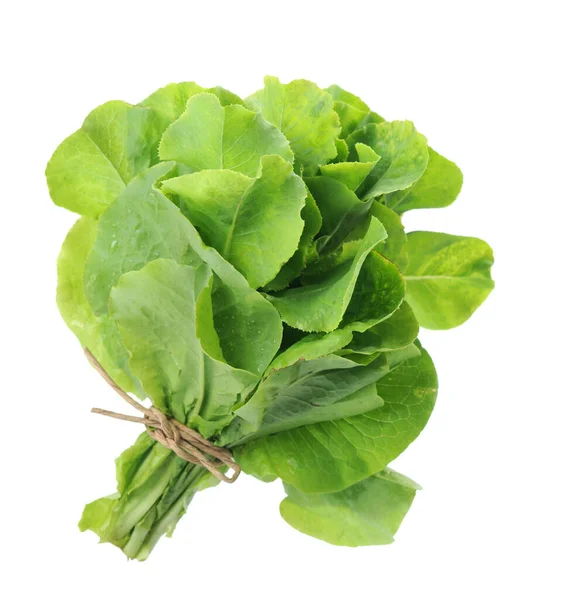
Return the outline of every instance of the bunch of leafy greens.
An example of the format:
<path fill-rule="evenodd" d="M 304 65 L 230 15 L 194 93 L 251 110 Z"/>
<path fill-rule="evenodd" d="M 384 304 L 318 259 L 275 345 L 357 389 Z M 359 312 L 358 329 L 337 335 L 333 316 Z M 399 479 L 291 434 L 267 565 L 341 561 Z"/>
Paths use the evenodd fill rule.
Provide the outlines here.
<path fill-rule="evenodd" d="M 456 165 L 433 150 L 409 121 L 386 121 L 354 95 L 334 85 L 325 90 L 304 79 L 285 84 L 267 76 L 264 88 L 244 100 L 220 87 L 206 89 L 190 82 L 167 85 L 136 105 L 114 100 L 91 111 L 81 128 L 60 144 L 45 171 L 53 202 L 81 215 L 65 240 L 58 262 L 58 306 L 68 326 L 124 390 L 144 399 L 220 446 L 229 447 L 244 472 L 267 482 L 280 477 L 287 492 L 279 511 L 294 528 L 331 543 L 352 546 L 390 543 L 419 486 L 387 467 L 419 434 L 432 412 L 437 392 L 437 376 L 430 357 L 417 340 L 419 326 L 444 330 L 465 322 L 491 291 L 492 250 L 480 239 L 425 231 L 405 233 L 400 217 L 407 210 L 448 206 L 461 190 L 462 174 Z M 121 548 L 128 557 L 144 560 L 162 535 L 170 535 L 196 492 L 219 483 L 209 472 L 180 458 L 144 433 L 116 460 L 117 493 L 87 504 L 79 525 Z"/>

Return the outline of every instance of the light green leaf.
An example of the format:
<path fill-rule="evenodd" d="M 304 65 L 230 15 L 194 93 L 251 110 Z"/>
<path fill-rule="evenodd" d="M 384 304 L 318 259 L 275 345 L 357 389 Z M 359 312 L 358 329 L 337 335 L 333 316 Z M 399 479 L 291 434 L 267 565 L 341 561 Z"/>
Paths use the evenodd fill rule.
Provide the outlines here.
<path fill-rule="evenodd" d="M 372 327 L 364 332 L 354 332 L 352 341 L 348 344 L 347 349 L 353 352 L 363 354 L 370 355 L 376 352 L 383 352 L 389 350 L 394 350 L 406 347 L 416 340 L 419 330 L 419 324 L 410 306 L 407 302 L 403 302 L 397 311 L 393 312 L 390 317 Z"/>
<path fill-rule="evenodd" d="M 190 98 L 201 93 L 206 92 L 206 89 L 193 82 L 182 82 L 178 83 L 172 83 L 157 90 L 150 95 L 138 105 L 150 108 L 154 113 L 159 126 L 159 131 L 163 132 L 182 115 Z"/>
<path fill-rule="evenodd" d="M 380 157 L 370 146 L 359 142 L 354 145 L 355 150 L 355 154 L 358 159 L 359 163 L 374 163 L 379 161 Z"/>
<path fill-rule="evenodd" d="M 340 323 L 351 300 L 359 273 L 364 262 L 371 250 L 386 237 L 382 225 L 374 218 L 365 237 L 356 245 L 354 253 L 350 253 L 346 260 L 320 277 L 316 282 L 297 288 L 293 288 L 267 296 L 280 313 L 283 320 L 291 326 L 305 331 L 316 332 L 329 332 L 336 328 Z"/>
<path fill-rule="evenodd" d="M 208 89 L 200 86 L 193 82 L 182 82 L 178 83 L 173 83 L 161 88 L 146 98 L 140 105 L 148 107 L 152 109 L 158 122 L 159 131 L 163 132 L 184 113 L 188 100 L 193 96 L 205 92 L 214 94 L 219 99 L 221 106 L 227 106 L 233 104 L 244 105 L 242 99 L 224 88 L 218 87 Z"/>
<path fill-rule="evenodd" d="M 367 125 L 351 134 L 347 139 L 351 153 L 348 160 L 356 160 L 357 155 L 356 144 L 360 142 L 371 147 L 381 158 L 359 188 L 358 193 L 360 197 L 370 198 L 407 188 L 422 176 L 427 165 L 428 159 L 427 141 L 425 137 L 417 132 L 413 124 L 408 121 L 393 121 Z"/>
<path fill-rule="evenodd" d="M 286 497 L 281 503 L 280 508 L 281 516 L 293 527 L 303 533 L 335 545 L 351 547 L 388 544 L 394 542 L 394 536 L 412 503 L 419 485 L 389 468 L 381 472 L 339 492 L 320 494 L 306 494 L 289 485 L 285 484 Z"/>
<path fill-rule="evenodd" d="M 319 257 L 314 247 L 313 240 L 321 228 L 322 222 L 321 214 L 310 192 L 307 192 L 305 205 L 301 212 L 301 217 L 304 221 L 304 227 L 295 253 L 281 269 L 274 279 L 267 284 L 264 289 L 266 291 L 279 291 L 285 288 L 301 274 L 309 262 Z"/>
<path fill-rule="evenodd" d="M 400 214 L 412 209 L 423 208 L 437 208 L 449 206 L 455 201 L 461 189 L 463 181 L 463 174 L 457 165 L 439 154 L 429 147 L 429 161 L 422 177 L 409 187 L 386 196 L 386 204 Z"/>
<path fill-rule="evenodd" d="M 358 162 L 343 162 L 324 165 L 319 168 L 322 175 L 335 179 L 346 185 L 351 191 L 356 191 L 369 174 L 380 159 L 379 155 L 374 152 L 370 147 L 360 143 L 355 144 L 358 160 Z"/>
<path fill-rule="evenodd" d="M 288 84 L 281 84 L 277 77 L 265 77 L 265 87 L 246 99 L 246 104 L 254 110 L 260 110 L 265 119 L 279 128 L 289 141 L 297 162 L 303 166 L 325 164 L 337 155 L 335 141 L 339 137 L 340 129 L 338 115 L 333 109 L 332 97 L 312 82 L 304 80 L 295 80 Z"/>
<path fill-rule="evenodd" d="M 236 105 L 245 106 L 244 102 L 239 96 L 223 87 L 219 86 L 214 86 L 206 89 L 207 92 L 217 96 L 222 106 Z"/>
<path fill-rule="evenodd" d="M 216 275 L 212 292 L 214 323 L 225 359 L 232 366 L 255 373 L 262 373 L 278 350 L 282 333 L 282 326 L 278 313 L 270 303 L 248 285 L 244 277 L 215 250 L 204 245 L 197 231 L 175 206 L 156 187 L 155 182 L 169 172 L 172 163 L 164 163 L 154 167 L 134 180 L 100 219 L 95 244 L 86 264 L 85 283 L 86 296 L 97 314 L 107 314 L 110 291 L 124 273 L 138 270 L 157 258 L 173 259 L 178 263 L 195 267 L 205 262 Z"/>
<path fill-rule="evenodd" d="M 122 276 L 110 295 L 110 314 L 117 324 L 125 344 L 131 355 L 130 366 L 142 382 L 145 391 L 159 409 L 188 425 L 196 424 L 203 435 L 211 435 L 232 419 L 232 408 L 259 381 L 256 375 L 233 367 L 210 356 L 203 348 L 196 330 L 196 303 L 199 295 L 209 284 L 211 272 L 204 262 L 195 267 L 180 265 L 171 260 L 159 259 L 148 264 L 139 271 L 129 272 Z"/>
<path fill-rule="evenodd" d="M 341 88 L 337 85 L 332 85 L 325 90 L 333 97 L 335 110 L 339 116 L 342 129 L 341 134 L 344 138 L 352 133 L 356 129 L 372 122 L 378 122 L 383 120 L 379 115 L 371 112 L 367 104 L 353 94 Z"/>
<path fill-rule="evenodd" d="M 82 131 L 97 145 L 126 184 L 135 176 L 158 162 L 157 146 L 158 140 L 158 131 L 154 123 L 151 110 L 143 107 L 138 107 L 119 101 L 113 101 L 105 104 L 92 111 L 85 120 L 82 126 Z"/>
<path fill-rule="evenodd" d="M 90 350 L 113 380 L 123 389 L 141 396 L 142 390 L 138 379 L 131 373 L 128 362 L 129 356 L 115 325 L 106 315 L 95 316 L 84 294 L 83 282 L 86 259 L 93 245 L 96 235 L 97 222 L 87 217 L 82 217 L 75 224 L 67 235 L 58 259 L 57 269 L 58 273 L 57 304 L 63 319 L 84 347 Z"/>
<path fill-rule="evenodd" d="M 377 393 L 385 402 L 381 408 L 357 416 L 300 427 L 251 441 L 235 450 L 235 457 L 244 471 L 261 479 L 270 479 L 276 476 L 305 493 L 324 493 L 342 490 L 382 470 L 416 438 L 427 422 L 433 408 L 437 391 L 437 376 L 432 362 L 426 351 L 422 350 L 420 355 L 404 362 L 377 382 Z"/>
<path fill-rule="evenodd" d="M 344 139 L 337 139 L 335 142 L 337 153 L 336 157 L 329 162 L 333 163 L 338 163 L 346 161 L 349 153 L 348 145 Z"/>
<path fill-rule="evenodd" d="M 200 171 L 208 169 L 227 169 L 239 172 L 251 177 L 256 176 L 260 166 L 260 159 L 266 155 L 279 155 L 292 164 L 293 158 L 288 141 L 276 127 L 264 120 L 263 116 L 238 105 L 222 106 L 217 98 L 211 94 L 202 93 L 194 96 L 189 100 L 184 113 L 163 134 L 159 148 L 159 155 L 162 160 L 175 160 L 189 167 L 194 171 Z"/>
<path fill-rule="evenodd" d="M 97 217 L 113 202 L 124 189 L 126 184 L 137 174 L 158 162 L 157 150 L 158 132 L 152 111 L 144 107 L 138 107 L 119 101 L 113 101 L 102 105 L 90 113 L 79 130 L 63 141 L 54 153 L 46 168 L 46 176 L 51 197 L 55 204 L 86 216 Z"/>
<path fill-rule="evenodd" d="M 262 169 L 258 178 L 253 179 L 229 170 L 206 170 L 166 181 L 162 189 L 172 195 L 178 195 L 184 212 L 208 244 L 214 248 L 246 277 L 252 287 L 257 288 L 271 281 L 296 251 L 304 226 L 300 213 L 304 206 L 307 193 L 304 183 L 293 171 L 291 165 L 278 156 L 267 156 L 262 158 Z"/>
<path fill-rule="evenodd" d="M 493 252 L 487 243 L 477 238 L 458 236 L 440 233 L 419 231 L 408 234 L 409 265 L 406 270 L 405 277 L 407 284 L 407 298 L 421 326 L 431 329 L 447 329 L 458 326 L 467 320 L 486 298 L 494 286 L 490 272 L 493 261 Z"/>

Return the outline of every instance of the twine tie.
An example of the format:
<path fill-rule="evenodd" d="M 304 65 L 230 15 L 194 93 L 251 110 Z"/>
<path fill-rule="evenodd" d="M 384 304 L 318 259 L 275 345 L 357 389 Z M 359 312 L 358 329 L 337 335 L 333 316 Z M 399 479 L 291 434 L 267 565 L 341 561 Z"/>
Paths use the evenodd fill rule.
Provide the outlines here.
<path fill-rule="evenodd" d="M 229 483 L 236 481 L 241 471 L 239 466 L 234 460 L 229 449 L 217 447 L 197 432 L 178 421 L 168 416 L 155 407 L 145 407 L 129 395 L 115 383 L 90 351 L 86 347 L 84 351 L 90 363 L 102 377 L 116 392 L 123 400 L 142 413 L 142 417 L 122 414 L 94 407 L 91 412 L 121 420 L 140 423 L 144 424 L 150 437 L 172 451 L 178 456 L 184 460 L 203 467 L 220 480 Z M 230 476 L 220 470 L 225 466 L 234 473 Z"/>

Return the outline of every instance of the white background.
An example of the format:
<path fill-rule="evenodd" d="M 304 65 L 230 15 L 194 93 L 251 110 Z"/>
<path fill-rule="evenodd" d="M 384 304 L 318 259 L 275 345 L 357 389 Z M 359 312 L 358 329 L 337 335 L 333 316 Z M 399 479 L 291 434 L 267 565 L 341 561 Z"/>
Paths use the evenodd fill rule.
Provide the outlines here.
<path fill-rule="evenodd" d="M 576 120 L 574 19 L 568 2 L 439 2 L 296 2 L 99 2 L 18 2 L 2 10 L 2 211 L 0 220 L 2 253 L 2 352 L 1 507 L 2 596 L 6 598 L 112 599 L 141 598 L 311 598 L 576 599 L 576 496 L 575 287 Z M 135 438 L 137 426 L 104 420 L 88 412 L 93 405 L 117 409 L 117 400 L 85 362 L 76 340 L 61 321 L 54 302 L 55 262 L 59 247 L 75 216 L 51 204 L 44 182 L 44 165 L 59 142 L 76 129 L 92 108 L 112 98 L 137 103 L 155 89 L 173 81 L 194 80 L 204 86 L 222 85 L 243 96 L 260 87 L 264 74 L 311 79 L 324 87 L 335 82 L 359 95 L 386 119 L 412 119 L 437 150 L 456 161 L 466 174 L 460 199 L 451 208 L 408 214 L 406 226 L 483 237 L 494 247 L 496 289 L 482 308 L 461 328 L 446 332 L 424 332 L 422 338 L 436 362 L 441 384 L 437 407 L 426 430 L 394 466 L 423 485 L 392 546 L 355 549 L 333 547 L 293 531 L 278 515 L 282 486 L 243 478 L 231 488 L 224 485 L 197 495 L 172 540 L 161 540 L 147 563 L 127 562 L 118 550 L 76 530 L 83 504 L 114 490 L 113 458 Z"/>

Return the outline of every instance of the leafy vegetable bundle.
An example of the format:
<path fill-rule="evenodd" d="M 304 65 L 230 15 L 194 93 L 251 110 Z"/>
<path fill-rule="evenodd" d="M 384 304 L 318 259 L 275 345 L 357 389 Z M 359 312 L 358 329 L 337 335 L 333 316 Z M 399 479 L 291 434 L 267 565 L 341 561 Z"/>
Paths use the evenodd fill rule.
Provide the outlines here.
<path fill-rule="evenodd" d="M 244 472 L 267 482 L 280 477 L 287 492 L 280 508 L 283 518 L 296 529 L 331 543 L 352 546 L 390 543 L 419 486 L 387 467 L 420 433 L 434 408 L 438 380 L 430 357 L 417 340 L 419 326 L 443 330 L 463 323 L 491 292 L 492 250 L 477 238 L 422 231 L 405 234 L 400 215 L 409 210 L 451 205 L 460 191 L 463 176 L 456 165 L 431 149 L 409 121 L 386 121 L 357 97 L 335 85 L 325 90 L 304 79 L 285 84 L 268 76 L 264 88 L 244 100 L 220 87 L 205 89 L 191 82 L 167 85 L 136 105 L 113 100 L 91 111 L 81 128 L 60 144 L 47 166 L 48 187 L 54 203 L 82 215 L 66 238 L 58 262 L 58 304 L 65 322 L 120 388 L 142 399 L 149 398 L 155 408 L 218 446 L 228 448 Z M 195 493 L 220 482 L 204 467 L 188 462 L 144 431 L 116 461 L 117 493 L 87 504 L 79 526 L 120 547 L 129 558 L 146 559 L 161 535 L 170 535 Z"/>

